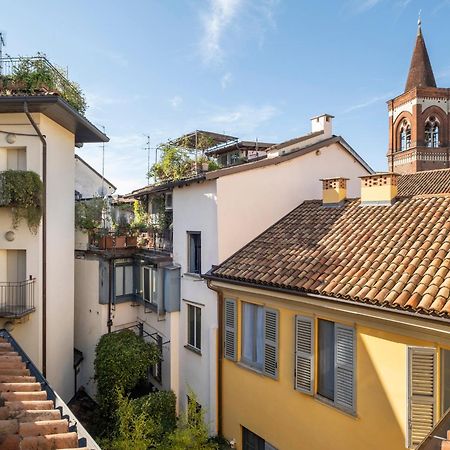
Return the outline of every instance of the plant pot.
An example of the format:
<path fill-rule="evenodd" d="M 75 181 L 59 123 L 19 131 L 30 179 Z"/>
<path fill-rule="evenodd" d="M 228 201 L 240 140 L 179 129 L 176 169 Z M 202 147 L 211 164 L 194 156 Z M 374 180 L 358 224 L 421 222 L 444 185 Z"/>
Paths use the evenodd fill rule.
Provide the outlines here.
<path fill-rule="evenodd" d="M 126 240 L 126 236 L 125 235 L 121 235 L 119 236 L 115 236 L 115 248 L 123 248 L 127 246 Z"/>
<path fill-rule="evenodd" d="M 126 239 L 126 246 L 129 247 L 137 247 L 137 236 L 127 236 Z"/>
<path fill-rule="evenodd" d="M 112 249 L 114 246 L 114 241 L 112 236 L 101 236 L 99 239 L 98 243 L 99 249 Z"/>
<path fill-rule="evenodd" d="M 207 172 L 209 169 L 209 163 L 207 162 L 203 162 L 201 165 L 201 169 L 203 172 Z"/>

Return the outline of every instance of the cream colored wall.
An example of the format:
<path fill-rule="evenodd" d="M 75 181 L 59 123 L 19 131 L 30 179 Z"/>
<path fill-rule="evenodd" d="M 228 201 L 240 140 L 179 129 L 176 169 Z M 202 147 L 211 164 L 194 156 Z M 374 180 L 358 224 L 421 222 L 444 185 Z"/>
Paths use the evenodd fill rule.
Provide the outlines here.
<path fill-rule="evenodd" d="M 360 191 L 360 181 L 357 177 L 369 174 L 358 162 L 337 144 L 333 144 L 320 150 L 319 155 L 315 152 L 278 164 L 241 172 L 219 178 L 217 182 L 218 247 L 219 255 L 218 262 L 222 261 L 239 249 L 305 200 L 312 199 L 322 199 L 322 184 L 318 179 L 343 176 L 349 179 L 347 183 L 348 191 L 347 197 L 359 197 Z"/>
<path fill-rule="evenodd" d="M 407 405 L 407 346 L 422 346 L 438 348 L 439 337 L 424 339 L 412 326 L 409 331 L 400 327 L 398 334 L 376 323 L 341 312 L 324 311 L 317 307 L 285 302 L 278 299 L 235 291 L 229 296 L 240 301 L 255 302 L 279 311 L 279 376 L 276 381 L 228 360 L 223 360 L 223 430 L 225 438 L 237 440 L 237 450 L 242 450 L 242 426 L 260 436 L 279 450 L 304 450 L 330 448 L 337 450 L 359 449 L 374 450 L 400 450 L 405 448 Z M 296 314 L 329 320 L 356 327 L 356 415 L 347 414 L 315 397 L 294 391 L 294 322 Z M 241 308 L 239 303 L 238 322 L 240 327 Z M 240 329 L 237 336 L 240 342 Z"/>

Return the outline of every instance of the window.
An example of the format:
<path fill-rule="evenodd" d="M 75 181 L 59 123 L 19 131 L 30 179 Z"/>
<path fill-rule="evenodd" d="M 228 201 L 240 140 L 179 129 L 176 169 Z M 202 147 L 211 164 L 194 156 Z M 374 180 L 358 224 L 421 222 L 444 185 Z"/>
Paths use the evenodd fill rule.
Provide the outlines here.
<path fill-rule="evenodd" d="M 122 296 L 129 295 L 133 294 L 133 265 L 117 265 L 115 268 L 115 296 L 117 297 Z"/>
<path fill-rule="evenodd" d="M 248 428 L 242 427 L 243 435 L 243 450 L 277 450 L 273 446 L 268 443 L 263 439 L 254 433 L 247 429 Z"/>
<path fill-rule="evenodd" d="M 163 338 L 158 333 L 155 337 L 156 344 L 158 348 L 159 354 L 159 359 L 157 363 L 152 365 L 150 368 L 150 374 L 156 381 L 161 382 L 162 380 L 162 348 Z"/>
<path fill-rule="evenodd" d="M 193 305 L 188 304 L 188 344 L 189 346 L 198 350 L 201 350 L 201 308 Z"/>
<path fill-rule="evenodd" d="M 142 283 L 141 281 L 142 296 L 143 300 L 149 303 L 155 304 L 157 301 L 156 289 L 157 285 L 156 277 L 157 273 L 157 269 L 155 267 L 145 266 L 142 269 Z"/>
<path fill-rule="evenodd" d="M 295 389 L 299 391 L 310 395 L 314 395 L 314 380 L 317 375 L 317 389 L 316 394 L 321 398 L 331 402 L 335 406 L 348 412 L 354 413 L 356 408 L 355 395 L 356 390 L 355 381 L 355 360 L 356 350 L 354 329 L 331 321 L 319 319 L 317 321 L 318 331 L 316 344 L 315 339 L 315 322 L 312 318 L 297 316 L 295 330 Z M 315 349 L 317 349 L 318 361 L 316 370 L 314 360 Z"/>
<path fill-rule="evenodd" d="M 173 198 L 172 193 L 166 193 L 165 196 L 165 209 L 168 210 L 172 210 L 173 208 Z"/>
<path fill-rule="evenodd" d="M 400 151 L 404 151 L 410 148 L 411 144 L 411 129 L 409 123 L 405 120 L 403 120 L 400 130 Z"/>
<path fill-rule="evenodd" d="M 188 232 L 188 272 L 195 274 L 201 274 L 201 232 Z"/>
<path fill-rule="evenodd" d="M 441 352 L 441 363 L 442 397 L 442 413 L 445 413 L 450 407 L 450 350 L 443 349 Z"/>
<path fill-rule="evenodd" d="M 435 148 L 439 147 L 439 123 L 436 117 L 432 116 L 428 118 L 425 124 L 425 143 L 426 147 Z"/>
<path fill-rule="evenodd" d="M 242 354 L 241 358 L 244 363 L 256 368 L 261 369 L 263 364 L 264 326 L 263 319 L 264 321 L 264 307 L 249 303 L 243 303 L 242 308 L 242 312 L 243 316 L 242 321 Z"/>

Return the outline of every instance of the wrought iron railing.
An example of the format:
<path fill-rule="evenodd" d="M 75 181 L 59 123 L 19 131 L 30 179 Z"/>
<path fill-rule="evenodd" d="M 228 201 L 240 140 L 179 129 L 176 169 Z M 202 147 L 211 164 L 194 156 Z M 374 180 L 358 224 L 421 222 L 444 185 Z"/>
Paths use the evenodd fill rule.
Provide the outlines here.
<path fill-rule="evenodd" d="M 35 289 L 35 279 L 28 279 L 30 280 L 19 282 L 0 282 L 0 317 L 8 318 L 21 317 L 34 311 L 35 309 L 34 301 Z"/>
<path fill-rule="evenodd" d="M 168 229 L 162 231 L 153 229 L 149 229 L 147 233 L 148 239 L 148 248 L 159 251 L 168 252 L 172 252 L 173 248 L 173 234 L 172 230 Z"/>

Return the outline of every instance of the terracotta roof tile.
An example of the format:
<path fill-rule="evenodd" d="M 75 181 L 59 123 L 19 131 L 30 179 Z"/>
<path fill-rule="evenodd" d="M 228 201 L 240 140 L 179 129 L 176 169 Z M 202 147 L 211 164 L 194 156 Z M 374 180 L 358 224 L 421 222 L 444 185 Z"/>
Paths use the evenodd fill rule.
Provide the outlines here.
<path fill-rule="evenodd" d="M 306 201 L 211 272 L 212 277 L 273 286 L 298 292 L 310 292 L 332 297 L 345 298 L 358 302 L 370 302 L 381 306 L 402 308 L 419 313 L 450 316 L 450 195 L 444 194 L 413 196 L 416 190 L 415 181 L 429 194 L 437 190 L 450 192 L 450 169 L 400 176 L 399 189 L 403 194 L 392 206 L 360 206 L 360 200 L 347 200 L 343 206 L 338 208 L 324 208 L 321 201 Z"/>

